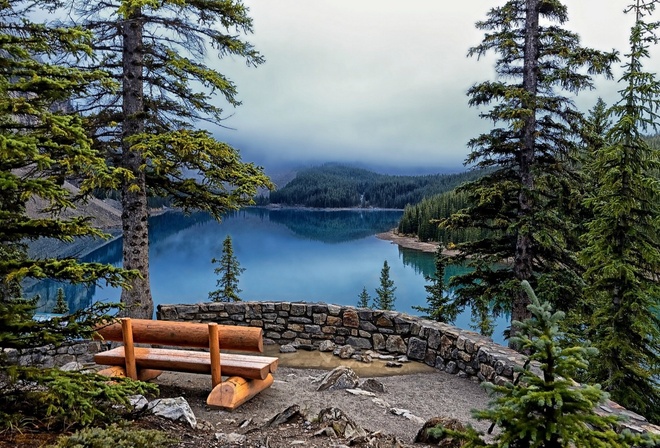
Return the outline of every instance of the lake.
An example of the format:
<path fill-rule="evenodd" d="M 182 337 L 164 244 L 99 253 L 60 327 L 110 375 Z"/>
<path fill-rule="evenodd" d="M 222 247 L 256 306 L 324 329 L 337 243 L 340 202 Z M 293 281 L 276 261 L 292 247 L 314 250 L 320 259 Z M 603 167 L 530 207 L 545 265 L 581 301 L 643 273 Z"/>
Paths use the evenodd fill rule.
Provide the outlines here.
<path fill-rule="evenodd" d="M 231 236 L 235 255 L 244 270 L 239 280 L 240 296 L 244 301 L 314 301 L 355 306 L 364 286 L 373 298 L 385 260 L 390 266 L 390 277 L 396 288 L 395 310 L 414 315 L 420 314 L 412 306 L 426 306 L 425 277 L 434 274 L 433 254 L 403 248 L 374 236 L 397 226 L 402 211 L 378 210 L 339 210 L 335 211 L 249 208 L 229 215 L 219 224 L 206 213 L 196 213 L 189 216 L 172 212 L 150 218 L 150 269 L 152 292 L 155 304 L 195 303 L 207 301 L 209 292 L 215 290 L 217 277 L 211 259 L 221 257 L 223 241 L 227 235 Z M 41 295 L 40 312 L 49 312 L 54 305 L 57 289 L 63 286 L 70 309 L 79 309 L 97 300 L 119 302 L 120 290 L 112 288 L 92 287 L 88 288 L 46 281 L 25 289 L 25 296 Z M 82 260 L 121 265 L 121 240 L 116 240 L 82 258 Z M 470 328 L 470 312 L 464 312 L 455 323 L 462 328 Z M 493 338 L 499 342 L 506 323 L 501 318 Z M 461 271 L 462 267 L 450 266 L 446 271 L 446 280 Z"/>

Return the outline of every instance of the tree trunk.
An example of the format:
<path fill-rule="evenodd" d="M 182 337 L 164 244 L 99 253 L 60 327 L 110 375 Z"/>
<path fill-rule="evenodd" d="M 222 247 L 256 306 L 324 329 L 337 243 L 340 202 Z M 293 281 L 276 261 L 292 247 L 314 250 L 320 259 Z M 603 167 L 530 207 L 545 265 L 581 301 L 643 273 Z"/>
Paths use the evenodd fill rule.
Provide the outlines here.
<path fill-rule="evenodd" d="M 151 319 L 153 315 L 153 302 L 150 289 L 149 270 L 148 213 L 147 207 L 146 184 L 144 173 L 141 167 L 145 162 L 143 156 L 139 152 L 132 150 L 129 138 L 144 131 L 143 99 L 143 81 L 142 77 L 143 63 L 142 31 L 143 27 L 141 9 L 135 8 L 122 23 L 123 47 L 123 72 L 122 89 L 123 103 L 122 166 L 132 172 L 136 179 L 123 182 L 122 189 L 123 268 L 138 270 L 142 277 L 134 280 L 130 289 L 123 288 L 120 301 L 126 306 L 122 314 L 130 317 Z"/>
<path fill-rule="evenodd" d="M 525 119 L 519 158 L 521 189 L 519 196 L 519 221 L 527 221 L 532 214 L 534 207 L 532 193 L 534 186 L 534 180 L 532 169 L 535 153 L 536 109 L 535 99 L 538 87 L 538 58 L 539 36 L 539 8 L 540 0 L 526 0 L 526 10 L 523 77 L 523 87 L 529 94 L 528 99 L 523 104 L 523 108 L 529 110 L 529 114 Z M 533 245 L 529 225 L 525 225 L 518 233 L 514 261 L 513 272 L 517 280 L 531 280 L 533 272 Z M 524 290 L 520 288 L 518 295 L 514 298 L 511 319 L 521 321 L 531 317 L 531 313 L 527 310 L 527 306 L 530 302 Z M 512 336 L 516 330 L 512 328 Z"/>

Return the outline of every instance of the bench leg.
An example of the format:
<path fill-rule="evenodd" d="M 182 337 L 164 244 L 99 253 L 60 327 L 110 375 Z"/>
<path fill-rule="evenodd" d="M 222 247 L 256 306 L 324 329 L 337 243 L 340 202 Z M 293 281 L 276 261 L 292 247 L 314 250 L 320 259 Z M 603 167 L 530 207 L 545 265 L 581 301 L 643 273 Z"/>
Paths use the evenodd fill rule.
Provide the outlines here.
<path fill-rule="evenodd" d="M 239 406 L 253 397 L 263 390 L 271 386 L 273 382 L 273 377 L 269 373 L 264 380 L 249 380 L 239 377 L 231 377 L 214 387 L 207 399 L 207 405 L 214 407 L 219 407 L 232 410 Z"/>
<path fill-rule="evenodd" d="M 97 372 L 98 374 L 110 377 L 126 377 L 126 368 L 122 366 L 113 366 L 104 369 Z M 149 369 L 141 369 L 137 371 L 137 379 L 141 381 L 147 381 L 155 378 L 159 376 L 162 372 L 161 370 Z"/>

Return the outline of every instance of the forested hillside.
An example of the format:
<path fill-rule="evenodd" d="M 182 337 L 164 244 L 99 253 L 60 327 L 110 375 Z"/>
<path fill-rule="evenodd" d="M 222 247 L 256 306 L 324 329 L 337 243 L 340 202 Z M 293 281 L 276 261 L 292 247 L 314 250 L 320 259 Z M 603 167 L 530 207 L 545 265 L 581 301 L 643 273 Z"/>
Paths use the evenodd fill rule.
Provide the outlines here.
<path fill-rule="evenodd" d="M 334 164 L 326 164 L 321 166 L 307 169 L 299 172 L 296 177 L 283 188 L 270 193 L 270 203 L 297 206 L 328 208 L 359 207 L 403 208 L 408 204 L 415 204 L 425 197 L 451 190 L 463 183 L 480 177 L 480 172 L 474 171 L 456 174 L 443 174 L 420 176 L 397 176 L 381 174 L 363 169 Z"/>
<path fill-rule="evenodd" d="M 449 229 L 438 225 L 438 220 L 447 218 L 467 206 L 469 202 L 466 192 L 458 192 L 454 190 L 425 198 L 417 204 L 412 204 L 405 207 L 404 212 L 398 227 L 398 233 L 406 235 L 416 235 L 420 241 L 437 241 L 447 248 L 459 243 L 478 239 L 484 236 L 487 231 L 472 228 Z"/>

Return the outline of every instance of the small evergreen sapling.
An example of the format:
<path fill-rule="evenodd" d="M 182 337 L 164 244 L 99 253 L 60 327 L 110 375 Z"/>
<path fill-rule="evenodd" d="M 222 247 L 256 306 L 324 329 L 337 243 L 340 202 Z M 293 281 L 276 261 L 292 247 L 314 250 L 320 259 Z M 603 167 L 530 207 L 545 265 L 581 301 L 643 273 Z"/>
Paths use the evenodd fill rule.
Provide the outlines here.
<path fill-rule="evenodd" d="M 209 299 L 215 302 L 237 302 L 242 300 L 238 295 L 242 290 L 238 288 L 239 275 L 246 270 L 240 267 L 240 264 L 234 254 L 233 250 L 231 237 L 228 235 L 223 242 L 222 257 L 219 259 L 212 258 L 212 263 L 218 264 L 218 267 L 214 269 L 214 273 L 220 276 L 216 284 L 218 289 L 209 293 Z"/>
<path fill-rule="evenodd" d="M 488 409 L 474 412 L 476 419 L 492 421 L 491 430 L 497 425 L 500 429 L 493 442 L 485 442 L 480 433 L 470 427 L 464 433 L 437 427 L 430 430 L 433 434 L 466 441 L 464 447 L 521 448 L 628 448 L 635 446 L 656 446 L 660 441 L 660 436 L 633 434 L 626 430 L 618 433 L 615 426 L 621 419 L 617 416 L 602 416 L 595 413 L 595 407 L 609 396 L 597 385 L 577 384 L 572 379 L 576 371 L 587 368 L 587 356 L 593 353 L 596 349 L 577 346 L 562 348 L 557 342 L 564 335 L 558 330 L 565 313 L 559 311 L 553 313 L 551 305 L 547 302 L 541 303 L 532 290 L 528 282 L 524 281 L 523 286 L 531 301 L 528 308 L 533 317 L 522 322 L 513 321 L 518 330 L 514 338 L 519 347 L 530 354 L 525 366 L 516 368 L 518 375 L 514 383 L 498 386 L 488 382 L 484 384 L 495 396 Z"/>
<path fill-rule="evenodd" d="M 380 287 L 376 289 L 377 296 L 374 300 L 374 308 L 381 310 L 393 310 L 396 297 L 393 295 L 396 288 L 393 281 L 391 280 L 389 275 L 390 269 L 386 259 L 381 270 L 380 283 Z"/>
<path fill-rule="evenodd" d="M 58 288 L 57 292 L 56 303 L 52 311 L 56 314 L 68 314 L 70 310 L 69 309 L 68 304 L 66 300 L 63 288 Z"/>
<path fill-rule="evenodd" d="M 441 322 L 453 323 L 459 311 L 457 307 L 453 306 L 451 298 L 446 294 L 444 281 L 445 269 L 447 262 L 447 257 L 442 254 L 442 248 L 438 247 L 435 256 L 435 275 L 425 277 L 430 284 L 424 286 L 427 292 L 427 306 L 413 306 L 414 309 L 424 313 L 424 317 Z"/>
<path fill-rule="evenodd" d="M 363 289 L 361 293 L 359 294 L 358 298 L 358 302 L 357 306 L 360 308 L 370 308 L 370 302 L 371 298 L 368 293 L 365 286 Z"/>

